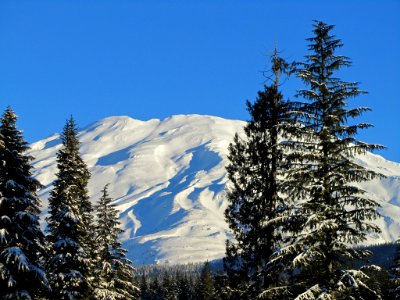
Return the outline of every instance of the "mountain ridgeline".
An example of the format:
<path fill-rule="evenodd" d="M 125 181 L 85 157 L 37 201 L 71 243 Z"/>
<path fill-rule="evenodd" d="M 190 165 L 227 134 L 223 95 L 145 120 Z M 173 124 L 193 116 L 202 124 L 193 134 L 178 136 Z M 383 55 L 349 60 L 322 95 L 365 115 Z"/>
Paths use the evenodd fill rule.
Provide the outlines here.
<path fill-rule="evenodd" d="M 225 195 L 227 180 L 226 170 L 228 147 L 237 131 L 242 135 L 245 122 L 204 115 L 176 115 L 162 120 L 154 119 L 147 121 L 141 121 L 126 117 L 111 117 L 100 120 L 79 131 L 78 136 L 81 143 L 80 152 L 92 175 L 88 187 L 90 198 L 93 204 L 100 198 L 100 191 L 109 182 L 109 192 L 120 214 L 120 219 L 124 233 L 121 238 L 124 246 L 128 251 L 127 255 L 136 265 L 156 263 L 178 263 L 199 262 L 221 258 L 225 255 L 225 240 L 230 237 L 228 227 L 224 219 L 224 212 L 227 206 Z M 374 222 L 383 230 L 380 234 L 371 234 L 365 244 L 374 244 L 396 240 L 400 233 L 400 164 L 386 160 L 378 155 L 368 153 L 356 157 L 355 162 L 367 168 L 383 174 L 387 178 L 375 179 L 361 185 L 382 206 L 378 209 L 382 217 Z M 43 202 L 43 215 L 47 214 L 48 199 L 57 170 L 55 154 L 62 147 L 59 135 L 56 134 L 32 144 L 29 154 L 34 157 L 34 176 L 45 186 L 38 194 Z"/>

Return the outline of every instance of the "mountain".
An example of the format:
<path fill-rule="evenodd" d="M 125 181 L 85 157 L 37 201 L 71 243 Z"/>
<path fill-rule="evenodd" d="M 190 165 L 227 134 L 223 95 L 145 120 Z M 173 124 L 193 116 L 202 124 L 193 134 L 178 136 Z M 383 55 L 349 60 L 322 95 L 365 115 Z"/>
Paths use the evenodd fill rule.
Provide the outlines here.
<path fill-rule="evenodd" d="M 115 204 L 120 211 L 120 219 L 125 230 L 122 240 L 135 264 L 164 263 L 180 263 L 197 262 L 221 258 L 225 251 L 225 241 L 229 236 L 223 213 L 227 205 L 224 195 L 225 185 L 227 181 L 225 167 L 228 146 L 236 132 L 241 132 L 245 122 L 204 115 L 176 115 L 163 120 L 154 119 L 147 121 L 141 121 L 126 117 L 109 117 L 96 122 L 81 130 L 79 134 L 82 158 L 86 161 L 92 173 L 89 189 L 92 202 L 96 202 L 100 196 L 100 191 L 105 184 L 110 183 L 110 191 Z M 380 212 L 384 217 L 377 221 L 382 230 L 382 234 L 369 236 L 368 243 L 374 243 L 396 240 L 400 232 L 400 164 L 388 161 L 380 156 L 369 153 L 356 158 L 358 163 L 384 174 L 386 178 L 362 184 L 381 205 Z M 31 145 L 30 155 L 34 157 L 35 176 L 45 187 L 39 193 L 45 208 L 42 215 L 46 215 L 47 200 L 57 171 L 55 154 L 61 147 L 60 136 L 56 134 Z"/>

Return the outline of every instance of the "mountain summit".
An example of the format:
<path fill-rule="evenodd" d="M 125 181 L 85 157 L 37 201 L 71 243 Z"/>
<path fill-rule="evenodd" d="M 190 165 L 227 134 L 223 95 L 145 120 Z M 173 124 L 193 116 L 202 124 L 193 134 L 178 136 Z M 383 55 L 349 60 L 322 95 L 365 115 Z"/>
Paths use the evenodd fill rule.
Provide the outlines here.
<path fill-rule="evenodd" d="M 122 238 L 125 248 L 129 250 L 128 255 L 137 264 L 160 263 L 184 263 L 211 260 L 223 257 L 225 252 L 225 241 L 229 236 L 228 227 L 224 220 L 224 211 L 227 205 L 224 195 L 225 185 L 227 181 L 225 167 L 227 160 L 228 146 L 236 132 L 241 132 L 245 122 L 204 115 L 176 115 L 162 120 L 154 119 L 147 121 L 139 121 L 126 116 L 105 118 L 88 126 L 80 131 L 81 154 L 92 173 L 89 187 L 92 203 L 97 202 L 100 197 L 100 193 L 105 184 L 110 183 L 109 191 L 120 213 L 121 224 L 125 232 Z M 361 185 L 382 205 L 379 210 L 383 217 L 376 222 L 383 232 L 378 235 L 370 235 L 367 244 L 396 240 L 400 233 L 400 164 L 388 161 L 380 156 L 368 153 L 356 159 L 359 164 L 386 175 L 386 179 L 377 179 Z M 57 170 L 56 163 L 56 153 L 61 147 L 60 135 L 56 134 L 31 145 L 30 155 L 34 156 L 35 177 L 46 187 L 39 194 L 45 206 L 43 214 L 47 214 L 47 202 Z"/>

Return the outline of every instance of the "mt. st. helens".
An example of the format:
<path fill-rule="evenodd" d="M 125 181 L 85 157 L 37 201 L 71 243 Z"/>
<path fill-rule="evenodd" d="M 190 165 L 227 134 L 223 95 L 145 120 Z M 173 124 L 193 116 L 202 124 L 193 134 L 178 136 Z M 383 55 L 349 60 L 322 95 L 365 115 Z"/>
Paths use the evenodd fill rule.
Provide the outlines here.
<path fill-rule="evenodd" d="M 228 146 L 236 132 L 241 132 L 244 122 L 203 115 L 176 115 L 161 121 L 157 119 L 146 121 L 135 120 L 129 117 L 111 117 L 100 120 L 81 130 L 79 136 L 81 143 L 81 155 L 92 173 L 89 189 L 93 203 L 97 201 L 105 184 L 110 183 L 110 192 L 115 204 L 120 211 L 121 222 L 125 232 L 122 238 L 125 248 L 129 250 L 128 255 L 137 264 L 160 262 L 179 263 L 196 262 L 221 258 L 225 252 L 225 240 L 229 235 L 223 214 L 227 204 L 224 198 L 224 189 L 227 181 L 225 167 Z M 367 243 L 373 243 L 396 240 L 400 232 L 400 164 L 388 161 L 380 156 L 368 153 L 357 158 L 357 162 L 387 176 L 383 179 L 377 179 L 362 185 L 381 205 L 380 211 L 383 217 L 377 222 L 383 232 L 379 235 L 371 235 Z M 46 187 L 38 193 L 43 201 L 43 215 L 46 214 L 47 201 L 57 169 L 55 159 L 57 150 L 61 147 L 60 137 L 56 134 L 32 144 L 30 154 L 34 156 L 35 177 Z"/>

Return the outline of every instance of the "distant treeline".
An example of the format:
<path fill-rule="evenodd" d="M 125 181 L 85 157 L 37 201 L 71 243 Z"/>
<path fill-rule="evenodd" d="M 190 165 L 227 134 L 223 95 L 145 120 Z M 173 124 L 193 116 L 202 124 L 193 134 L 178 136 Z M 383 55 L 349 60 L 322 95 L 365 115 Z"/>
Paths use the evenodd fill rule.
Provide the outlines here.
<path fill-rule="evenodd" d="M 141 292 L 140 297 L 145 300 L 178 299 L 186 299 L 190 300 L 205 299 L 233 299 L 230 294 L 232 293 L 227 284 L 228 279 L 224 270 L 222 258 L 211 262 L 184 264 L 180 265 L 158 264 L 139 266 L 135 267 L 135 281 L 140 288 Z M 382 291 L 383 299 L 392 299 L 390 295 L 390 291 L 393 287 L 390 282 L 390 269 L 392 268 L 397 248 L 397 243 L 389 243 L 376 244 L 358 248 L 371 251 L 372 255 L 368 259 L 369 264 L 382 267 L 382 269 L 371 274 L 371 278 L 377 288 Z M 355 268 L 365 265 L 365 260 L 354 264 Z"/>

